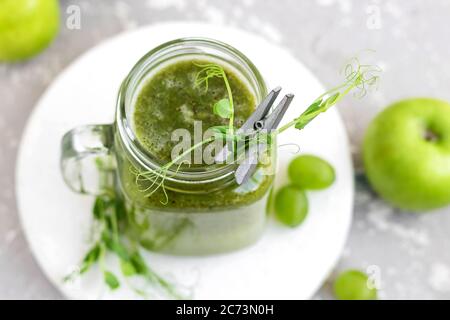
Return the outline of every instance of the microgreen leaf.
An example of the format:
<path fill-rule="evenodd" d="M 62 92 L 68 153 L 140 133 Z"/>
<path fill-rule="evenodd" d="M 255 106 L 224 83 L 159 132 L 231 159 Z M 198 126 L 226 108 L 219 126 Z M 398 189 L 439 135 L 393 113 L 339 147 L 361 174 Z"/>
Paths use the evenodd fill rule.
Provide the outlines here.
<path fill-rule="evenodd" d="M 100 246 L 97 244 L 86 254 L 82 262 L 80 269 L 80 274 L 85 273 L 94 263 L 98 261 L 100 253 Z"/>
<path fill-rule="evenodd" d="M 326 111 L 328 107 L 333 105 L 341 95 L 338 91 L 337 93 L 336 93 L 332 95 L 328 98 L 325 101 L 322 105 L 325 110 L 322 111 Z"/>
<path fill-rule="evenodd" d="M 121 270 L 124 276 L 125 276 L 129 277 L 137 274 L 137 271 L 133 264 L 129 261 L 125 260 L 121 260 L 120 262 Z"/>
<path fill-rule="evenodd" d="M 108 249 L 117 254 L 117 256 L 124 260 L 129 260 L 129 255 L 128 251 L 125 246 L 124 246 L 120 243 L 109 239 L 109 240 L 106 241 L 106 246 L 107 244 Z"/>
<path fill-rule="evenodd" d="M 169 294 L 173 297 L 177 299 L 184 298 L 178 294 L 172 285 L 153 271 L 150 267 L 148 267 L 144 260 L 138 251 L 137 251 L 131 256 L 131 260 L 138 274 L 145 276 L 148 280 L 159 285 L 161 287 Z"/>
<path fill-rule="evenodd" d="M 107 214 L 111 212 L 111 210 L 115 210 L 116 203 L 117 201 L 109 196 L 105 195 L 101 195 L 101 196 L 96 197 L 95 202 L 93 208 L 93 214 L 95 219 L 100 220 L 104 219 L 105 218 Z"/>
<path fill-rule="evenodd" d="M 135 253 L 131 255 L 130 260 L 133 265 L 135 269 L 138 274 L 144 275 L 148 273 L 148 268 L 144 260 L 138 252 L 135 252 Z"/>
<path fill-rule="evenodd" d="M 98 220 L 101 220 L 104 214 L 105 208 L 106 206 L 103 197 L 100 196 L 96 198 L 93 209 L 93 213 L 94 217 Z"/>
<path fill-rule="evenodd" d="M 124 203 L 121 199 L 117 199 L 117 200 L 115 203 L 115 207 L 117 219 L 122 219 L 126 218 L 126 208 Z"/>
<path fill-rule="evenodd" d="M 225 98 L 220 100 L 214 104 L 213 109 L 214 114 L 215 114 L 221 117 L 221 118 L 228 119 L 231 117 L 232 113 L 232 107 L 230 103 L 229 99 Z"/>
<path fill-rule="evenodd" d="M 104 278 L 105 282 L 111 290 L 114 290 L 120 287 L 120 284 L 117 278 L 113 273 L 109 271 L 105 271 L 104 274 Z"/>
<path fill-rule="evenodd" d="M 317 111 L 320 107 L 323 101 L 323 99 L 319 99 L 313 103 L 309 106 L 305 112 L 306 113 L 312 113 Z"/>
<path fill-rule="evenodd" d="M 214 126 L 210 128 L 213 132 L 217 133 L 226 134 L 228 130 L 228 126 L 223 125 L 221 126 Z"/>
<path fill-rule="evenodd" d="M 228 126 L 214 126 L 209 129 L 212 130 L 214 134 L 214 136 L 217 140 L 222 139 L 222 140 L 227 138 L 226 137 L 228 132 Z"/>

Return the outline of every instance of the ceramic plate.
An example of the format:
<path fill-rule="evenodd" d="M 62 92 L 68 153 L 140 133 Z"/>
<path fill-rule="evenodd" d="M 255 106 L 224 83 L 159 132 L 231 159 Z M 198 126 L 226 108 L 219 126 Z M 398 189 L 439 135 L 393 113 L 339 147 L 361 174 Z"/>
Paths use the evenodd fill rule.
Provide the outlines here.
<path fill-rule="evenodd" d="M 190 23 L 168 23 L 151 26 L 117 36 L 88 51 L 61 73 L 40 100 L 30 118 L 23 136 L 18 159 L 16 184 L 19 210 L 23 228 L 34 256 L 49 279 L 68 298 L 81 299 L 136 298 L 135 294 L 125 285 L 113 292 L 105 288 L 100 272 L 95 268 L 74 283 L 63 283 L 62 279 L 80 260 L 89 246 L 92 197 L 74 194 L 64 184 L 59 169 L 60 143 L 63 133 L 78 125 L 112 122 L 117 91 L 121 82 L 138 59 L 155 46 L 172 39 L 191 36 L 211 37 L 226 42 L 239 49 L 252 60 L 265 78 L 270 88 L 281 84 L 284 93 L 293 92 L 296 96 L 284 120 L 297 116 L 324 90 L 316 78 L 287 51 L 257 36 L 232 28 Z M 283 227 L 272 218 L 262 239 L 253 246 L 232 253 L 202 257 L 180 257 L 151 253 L 146 253 L 149 264 L 160 274 L 183 286 L 191 288 L 194 299 L 306 299 L 311 297 L 324 281 L 336 262 L 343 248 L 351 221 L 353 198 L 353 172 L 346 132 L 336 109 L 322 115 L 302 132 L 293 129 L 285 132 L 279 139 L 280 144 L 296 143 L 301 147 L 301 153 L 312 153 L 327 159 L 336 169 L 337 179 L 333 186 L 325 191 L 309 193 L 310 209 L 307 219 L 301 227 L 293 229 Z M 286 164 L 295 154 L 295 148 L 284 146 L 279 149 L 280 164 L 276 180 L 277 187 L 286 183 Z M 112 256 L 107 259 L 110 270 L 118 268 L 116 259 Z"/>

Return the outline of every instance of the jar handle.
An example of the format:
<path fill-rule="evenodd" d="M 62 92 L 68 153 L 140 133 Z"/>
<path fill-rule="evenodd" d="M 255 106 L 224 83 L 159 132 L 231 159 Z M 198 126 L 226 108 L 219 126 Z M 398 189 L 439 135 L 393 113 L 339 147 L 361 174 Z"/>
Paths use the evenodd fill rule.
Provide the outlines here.
<path fill-rule="evenodd" d="M 74 191 L 83 194 L 100 195 L 112 189 L 114 181 L 115 161 L 112 150 L 114 140 L 113 125 L 87 125 L 75 128 L 65 134 L 62 139 L 60 164 L 62 175 L 66 184 Z"/>

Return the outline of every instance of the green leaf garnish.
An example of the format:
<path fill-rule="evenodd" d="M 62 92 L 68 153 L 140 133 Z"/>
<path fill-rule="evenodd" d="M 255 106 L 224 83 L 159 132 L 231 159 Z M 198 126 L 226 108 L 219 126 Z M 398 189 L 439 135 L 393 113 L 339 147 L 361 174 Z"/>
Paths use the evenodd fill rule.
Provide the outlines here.
<path fill-rule="evenodd" d="M 97 244 L 87 253 L 82 262 L 80 269 L 80 274 L 82 274 L 86 272 L 92 265 L 98 261 L 100 253 L 100 246 Z"/>
<path fill-rule="evenodd" d="M 106 285 L 113 290 L 117 289 L 120 285 L 118 278 L 112 272 L 105 269 L 105 255 L 107 250 L 118 257 L 122 273 L 125 277 L 140 276 L 144 278 L 152 285 L 151 289 L 162 290 L 169 298 L 184 298 L 177 291 L 174 286 L 152 271 L 138 252 L 136 240 L 130 232 L 134 211 L 133 209 L 127 210 L 122 199 L 117 195 L 115 190 L 113 189 L 106 194 L 96 197 L 92 211 L 95 220 L 100 223 L 102 228 L 96 231 L 100 234 L 92 236 L 99 241 L 90 249 L 81 262 L 79 270 L 73 272 L 64 278 L 64 281 L 68 281 L 88 271 L 95 263 L 99 264 Z M 141 289 L 132 288 L 131 289 L 144 297 L 147 297 L 147 293 Z"/>
<path fill-rule="evenodd" d="M 352 91 L 358 97 L 364 97 L 370 87 L 377 85 L 379 78 L 380 68 L 376 66 L 366 65 L 361 64 L 357 58 L 353 58 L 349 64 L 345 68 L 345 82 L 338 86 L 324 93 L 320 96 L 297 118 L 291 121 L 277 130 L 276 133 L 278 134 L 293 126 L 297 129 L 302 129 L 321 113 L 326 111 L 331 107 L 339 102 Z"/>
<path fill-rule="evenodd" d="M 209 129 L 213 131 L 215 139 L 225 141 L 234 141 L 236 142 L 241 140 L 245 138 L 242 135 L 232 134 L 229 133 L 229 127 L 227 126 L 216 126 L 209 128 Z"/>
<path fill-rule="evenodd" d="M 341 94 L 339 92 L 332 95 L 328 98 L 327 98 L 323 104 L 323 108 L 324 110 L 328 109 L 329 106 L 331 106 L 336 103 L 337 99 L 339 98 Z"/>
<path fill-rule="evenodd" d="M 128 277 L 136 275 L 138 273 L 132 262 L 124 260 L 121 260 L 120 262 L 121 270 L 124 276 Z"/>
<path fill-rule="evenodd" d="M 113 273 L 109 271 L 105 271 L 104 274 L 104 278 L 105 282 L 111 290 L 114 290 L 120 287 L 120 284 L 117 278 Z"/>
<path fill-rule="evenodd" d="M 104 212 L 106 212 L 111 205 L 115 205 L 114 204 L 113 202 L 112 204 L 108 197 L 100 196 L 96 198 L 93 209 L 94 218 L 98 219 L 96 220 L 101 220 L 105 217 L 103 217 Z"/>
<path fill-rule="evenodd" d="M 227 134 L 228 130 L 228 126 L 223 125 L 221 126 L 214 126 L 209 129 L 211 130 L 215 133 L 222 134 Z"/>
<path fill-rule="evenodd" d="M 129 260 L 129 253 L 126 247 L 119 242 L 109 239 L 106 242 L 106 244 L 107 248 L 113 252 L 119 257 L 123 260 Z"/>
<path fill-rule="evenodd" d="M 225 98 L 220 100 L 214 104 L 213 109 L 214 114 L 215 114 L 221 117 L 221 118 L 228 119 L 231 117 L 233 111 L 229 100 Z"/>

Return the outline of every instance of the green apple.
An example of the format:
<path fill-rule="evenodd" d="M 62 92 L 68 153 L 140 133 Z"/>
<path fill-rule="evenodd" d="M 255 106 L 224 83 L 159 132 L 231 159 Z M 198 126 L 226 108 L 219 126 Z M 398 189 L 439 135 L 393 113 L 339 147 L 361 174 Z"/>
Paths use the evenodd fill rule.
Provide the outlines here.
<path fill-rule="evenodd" d="M 366 173 L 370 182 L 375 190 L 386 200 L 398 208 L 414 211 L 423 211 L 438 208 L 450 204 L 450 104 L 440 100 L 425 98 L 417 98 L 398 102 L 390 106 L 378 115 L 368 127 L 363 144 L 363 154 Z"/>
<path fill-rule="evenodd" d="M 0 0 L 0 61 L 16 61 L 28 58 L 38 53 L 48 46 L 57 34 L 59 27 L 59 5 L 57 0 Z"/>

